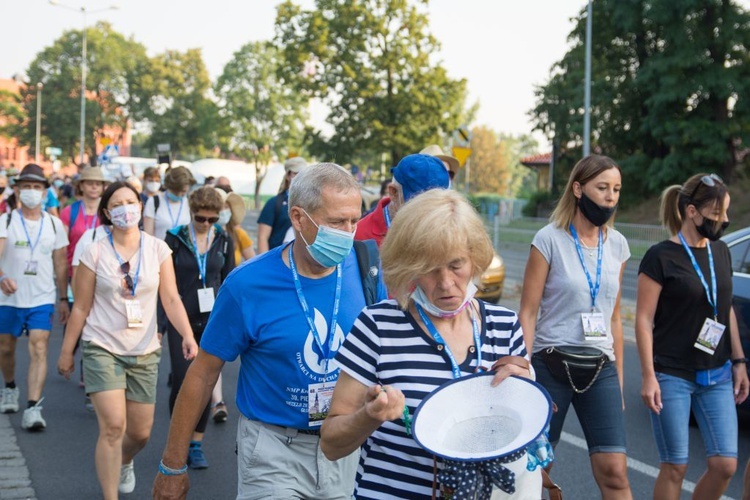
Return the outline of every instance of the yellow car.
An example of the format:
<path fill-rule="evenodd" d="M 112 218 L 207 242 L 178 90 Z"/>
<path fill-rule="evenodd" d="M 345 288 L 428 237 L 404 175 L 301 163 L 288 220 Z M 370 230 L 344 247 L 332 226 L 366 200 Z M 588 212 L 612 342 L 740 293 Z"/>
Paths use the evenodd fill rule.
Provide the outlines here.
<path fill-rule="evenodd" d="M 480 285 L 478 286 L 479 290 L 475 296 L 489 302 L 496 302 L 502 297 L 505 275 L 506 273 L 504 263 L 499 254 L 495 253 L 493 258 L 489 266 L 482 275 Z"/>

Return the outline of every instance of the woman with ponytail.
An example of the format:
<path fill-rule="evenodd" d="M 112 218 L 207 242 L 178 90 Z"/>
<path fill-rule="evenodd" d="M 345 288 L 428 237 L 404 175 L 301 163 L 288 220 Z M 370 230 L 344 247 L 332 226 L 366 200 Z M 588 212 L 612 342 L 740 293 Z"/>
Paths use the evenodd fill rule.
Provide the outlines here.
<path fill-rule="evenodd" d="M 653 497 L 667 500 L 679 498 L 688 462 L 689 417 L 692 408 L 705 444 L 708 466 L 695 488 L 693 498 L 720 498 L 736 470 L 738 437 L 735 406 L 748 396 L 748 381 L 745 358 L 732 305 L 732 274 L 730 251 L 720 238 L 729 223 L 728 212 L 730 197 L 722 180 L 715 174 L 697 174 L 682 185 L 669 186 L 662 194 L 660 213 L 662 222 L 671 234 L 670 238 L 651 247 L 642 260 L 639 271 L 636 316 L 636 335 L 642 371 L 642 399 L 650 411 L 654 436 L 659 452 L 661 465 Z"/>

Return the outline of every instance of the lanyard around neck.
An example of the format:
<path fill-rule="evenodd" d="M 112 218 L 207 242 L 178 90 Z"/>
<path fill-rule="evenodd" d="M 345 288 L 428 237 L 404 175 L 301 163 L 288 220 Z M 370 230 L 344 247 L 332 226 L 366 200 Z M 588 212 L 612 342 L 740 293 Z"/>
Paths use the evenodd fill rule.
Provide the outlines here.
<path fill-rule="evenodd" d="M 709 290 L 708 285 L 691 249 L 684 238 L 681 232 L 678 232 L 678 236 L 682 244 L 686 251 L 706 293 L 707 299 L 713 310 L 714 314 L 714 320 L 717 321 L 718 314 L 717 303 L 717 292 L 716 277 L 711 247 L 710 243 L 706 244 L 707 249 L 711 282 L 713 293 Z"/>
<path fill-rule="evenodd" d="M 454 379 L 460 378 L 462 376 L 460 368 L 452 352 L 447 344 L 442 337 L 437 329 L 419 304 L 414 304 L 423 322 L 437 344 L 442 345 L 445 352 L 449 359 Z M 477 321 L 474 314 L 470 313 L 472 324 L 472 330 L 476 352 L 477 368 L 481 368 L 481 340 Z"/>
<path fill-rule="evenodd" d="M 391 224 L 391 219 L 388 208 L 388 205 L 387 205 L 383 207 L 383 212 L 384 218 L 386 225 L 387 228 L 390 228 Z"/>
<path fill-rule="evenodd" d="M 289 247 L 289 251 L 288 256 L 298 299 L 302 308 L 313 337 L 325 360 L 324 367 L 324 382 L 328 372 L 328 365 L 329 361 L 336 352 L 331 353 L 331 349 L 337 326 L 337 318 L 340 302 L 340 298 L 342 286 L 342 264 L 337 264 L 337 276 L 333 309 L 330 324 L 330 331 L 327 339 L 327 344 L 325 349 L 304 295 L 294 259 L 292 250 L 294 242 Z"/>
<path fill-rule="evenodd" d="M 206 287 L 206 279 L 207 257 L 210 248 L 211 238 L 211 227 L 206 236 L 206 252 L 202 254 L 199 251 L 197 240 L 197 234 L 195 231 L 193 223 L 189 224 L 189 229 L 194 249 L 200 277 L 204 288 Z"/>
<path fill-rule="evenodd" d="M 136 289 L 138 284 L 141 265 L 142 261 L 143 241 L 143 232 L 140 232 L 139 254 L 138 265 L 136 269 L 135 274 L 133 278 L 132 296 L 135 297 L 136 293 Z M 117 251 L 114 244 L 113 240 L 113 236 L 111 232 L 109 232 L 108 239 L 112 247 L 116 257 L 121 267 L 125 262 L 121 257 Z"/>
<path fill-rule="evenodd" d="M 600 287 L 602 269 L 603 247 L 603 233 L 601 228 L 599 228 L 597 255 L 596 280 L 595 283 L 593 283 L 589 272 L 585 262 L 578 234 L 572 223 L 569 228 L 574 240 L 579 259 L 588 282 L 590 294 L 592 302 L 591 307 L 595 309 L 596 303 L 596 299 L 598 295 Z"/>
<path fill-rule="evenodd" d="M 43 212 L 42 212 L 40 220 L 39 230 L 36 238 L 34 242 L 32 243 L 24 218 L 22 211 L 20 214 L 21 218 L 21 222 L 25 233 L 28 245 L 30 248 L 30 258 L 33 257 L 34 251 L 40 241 L 44 224 L 45 216 Z"/>
<path fill-rule="evenodd" d="M 171 202 L 168 195 L 165 194 L 165 198 L 168 211 L 172 225 L 170 229 L 174 228 L 178 225 L 185 199 L 184 195 L 180 200 L 180 205 L 176 219 L 173 215 L 171 208 Z"/>

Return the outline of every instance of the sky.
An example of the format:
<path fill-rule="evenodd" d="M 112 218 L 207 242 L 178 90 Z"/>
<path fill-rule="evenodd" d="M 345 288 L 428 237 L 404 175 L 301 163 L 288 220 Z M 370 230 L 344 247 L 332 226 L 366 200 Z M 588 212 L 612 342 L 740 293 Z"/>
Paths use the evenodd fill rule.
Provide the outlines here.
<path fill-rule="evenodd" d="M 586 5 L 586 0 L 432 0 L 429 5 L 430 32 L 442 43 L 438 57 L 452 78 L 467 79 L 471 102 L 479 101 L 480 108 L 474 125 L 488 125 L 499 133 L 530 134 L 533 126 L 527 114 L 534 105 L 534 87 L 546 82 L 552 65 L 564 55 L 568 48 L 567 37 L 573 26 L 571 19 Z M 39 51 L 53 43 L 65 30 L 82 28 L 84 20 L 80 8 L 85 6 L 89 25 L 101 19 L 111 22 L 115 30 L 145 45 L 151 56 L 168 49 L 177 50 L 200 47 L 211 78 L 215 80 L 235 52 L 246 42 L 272 39 L 276 0 L 58 0 L 74 10 L 52 5 L 46 0 L 0 0 L 0 17 L 6 20 L 0 30 L 0 78 L 9 78 L 24 71 Z M 322 124 L 326 110 L 317 106 L 311 109 L 313 123 Z M 543 136 L 535 133 L 542 150 L 548 146 Z M 312 7 L 313 0 L 295 0 L 304 7 Z M 117 10 L 94 11 L 114 5 L 118 6 Z M 741 0 L 747 8 L 750 0 Z"/>

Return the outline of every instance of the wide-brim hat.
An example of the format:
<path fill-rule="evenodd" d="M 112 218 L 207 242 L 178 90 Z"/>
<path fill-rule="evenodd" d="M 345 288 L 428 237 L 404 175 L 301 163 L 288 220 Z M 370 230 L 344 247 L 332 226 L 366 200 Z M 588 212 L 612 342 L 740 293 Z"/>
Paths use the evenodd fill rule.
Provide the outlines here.
<path fill-rule="evenodd" d="M 229 204 L 232 214 L 232 218 L 231 219 L 234 224 L 240 225 L 244 219 L 246 211 L 246 208 L 244 200 L 241 196 L 233 192 L 228 194 L 226 201 L 227 204 Z"/>
<path fill-rule="evenodd" d="M 14 185 L 24 181 L 29 182 L 38 182 L 42 183 L 47 187 L 49 187 L 49 182 L 44 173 L 44 170 L 38 165 L 30 163 L 25 166 L 22 170 L 20 174 L 15 178 Z"/>
<path fill-rule="evenodd" d="M 82 181 L 92 181 L 105 183 L 109 182 L 105 177 L 101 168 L 102 167 L 94 167 L 90 166 L 83 169 L 81 172 L 73 181 L 74 184 L 77 184 Z"/>
<path fill-rule="evenodd" d="M 495 387 L 490 386 L 495 372 L 483 372 L 447 382 L 428 395 L 417 408 L 413 420 L 413 436 L 417 443 L 428 452 L 446 459 L 460 461 L 481 461 L 504 457 L 523 450 L 543 433 L 549 422 L 552 414 L 552 403 L 549 395 L 542 386 L 528 379 L 511 376 Z"/>
<path fill-rule="evenodd" d="M 432 144 L 423 149 L 419 154 L 424 154 L 428 155 L 433 156 L 448 164 L 448 168 L 451 173 L 455 175 L 461 167 L 460 163 L 457 158 L 446 154 L 443 151 L 438 145 Z"/>

